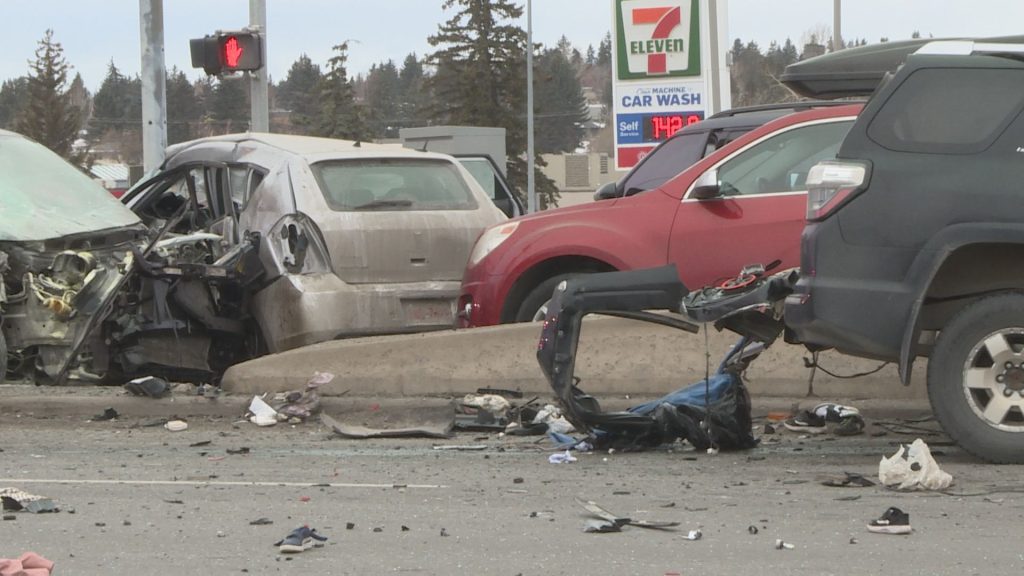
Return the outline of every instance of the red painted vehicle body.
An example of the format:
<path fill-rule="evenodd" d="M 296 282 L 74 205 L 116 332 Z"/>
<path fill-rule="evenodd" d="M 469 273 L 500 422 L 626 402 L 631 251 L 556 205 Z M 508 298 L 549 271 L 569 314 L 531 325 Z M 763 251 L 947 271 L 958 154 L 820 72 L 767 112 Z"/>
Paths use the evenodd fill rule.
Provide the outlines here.
<path fill-rule="evenodd" d="M 644 268 L 676 263 L 682 281 L 691 289 L 730 278 L 745 265 L 781 260 L 783 268 L 799 266 L 799 239 L 805 223 L 806 189 L 767 193 L 729 192 L 698 200 L 693 192 L 735 159 L 771 155 L 779 137 L 795 139 L 809 126 L 844 128 L 834 136 L 836 148 L 863 104 L 796 112 L 770 122 L 742 136 L 708 156 L 659 187 L 631 196 L 530 214 L 493 227 L 481 236 L 465 270 L 459 301 L 459 325 L 463 327 L 484 326 L 532 319 L 531 309 L 543 292 L 548 298 L 556 280 L 575 274 Z M 799 186 L 799 176 L 795 173 L 787 174 L 791 187 Z M 486 250 L 500 235 L 506 238 L 492 249 Z"/>

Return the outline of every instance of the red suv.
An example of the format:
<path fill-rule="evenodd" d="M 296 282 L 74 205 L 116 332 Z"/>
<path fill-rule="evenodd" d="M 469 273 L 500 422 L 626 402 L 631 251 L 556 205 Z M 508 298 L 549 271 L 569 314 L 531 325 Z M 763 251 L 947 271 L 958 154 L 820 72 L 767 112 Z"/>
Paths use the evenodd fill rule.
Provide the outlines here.
<path fill-rule="evenodd" d="M 744 265 L 781 260 L 784 267 L 799 266 L 800 235 L 805 223 L 807 171 L 819 161 L 833 158 L 863 104 L 855 104 L 794 113 L 770 122 L 734 140 L 660 186 L 635 195 L 527 215 L 487 229 L 477 241 L 464 274 L 459 302 L 459 325 L 467 327 L 533 320 L 542 316 L 554 288 L 563 279 L 580 274 L 653 267 L 674 263 L 684 284 L 695 288 L 733 277 Z"/>

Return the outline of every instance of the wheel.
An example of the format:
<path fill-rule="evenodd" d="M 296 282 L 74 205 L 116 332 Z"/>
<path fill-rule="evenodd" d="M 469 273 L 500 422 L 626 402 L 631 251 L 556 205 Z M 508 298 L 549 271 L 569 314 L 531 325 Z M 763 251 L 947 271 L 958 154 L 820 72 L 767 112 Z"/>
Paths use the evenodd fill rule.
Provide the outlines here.
<path fill-rule="evenodd" d="M 576 272 L 557 275 L 547 279 L 541 283 L 531 291 L 520 306 L 515 318 L 516 322 L 542 321 L 546 315 L 548 304 L 555 288 L 561 281 L 587 273 L 585 272 Z"/>
<path fill-rule="evenodd" d="M 1024 463 L 1024 293 L 1013 292 L 983 298 L 961 310 L 941 331 L 928 363 L 927 382 L 929 397 L 936 417 L 946 432 L 966 450 L 979 457 L 997 463 Z"/>

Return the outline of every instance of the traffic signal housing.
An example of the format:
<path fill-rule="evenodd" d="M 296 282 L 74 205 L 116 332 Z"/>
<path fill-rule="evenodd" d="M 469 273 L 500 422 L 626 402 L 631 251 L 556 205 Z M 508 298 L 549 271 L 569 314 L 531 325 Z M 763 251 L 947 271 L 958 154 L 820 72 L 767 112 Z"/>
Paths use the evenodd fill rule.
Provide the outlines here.
<path fill-rule="evenodd" d="M 240 71 L 254 71 L 263 67 L 262 41 L 258 33 L 250 31 L 233 31 L 225 32 L 219 31 L 212 35 L 202 38 L 190 40 L 190 49 L 193 68 L 202 68 L 209 75 L 222 75 Z"/>

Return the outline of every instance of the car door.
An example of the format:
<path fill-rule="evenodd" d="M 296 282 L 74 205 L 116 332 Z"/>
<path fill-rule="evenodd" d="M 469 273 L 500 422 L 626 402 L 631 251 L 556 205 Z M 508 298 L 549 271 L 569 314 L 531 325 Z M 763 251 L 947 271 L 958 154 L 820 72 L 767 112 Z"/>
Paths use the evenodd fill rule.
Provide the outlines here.
<path fill-rule="evenodd" d="M 781 259 L 783 267 L 798 267 L 800 236 L 805 223 L 807 173 L 818 161 L 834 157 L 843 138 L 853 123 L 852 116 L 819 120 L 793 125 L 765 136 L 732 154 L 705 172 L 705 177 L 714 177 L 719 194 L 710 198 L 696 199 L 693 186 L 684 198 L 673 223 L 669 249 L 669 260 L 676 264 L 685 283 L 694 288 L 735 276 L 743 266 L 756 263 L 766 264 Z"/>

